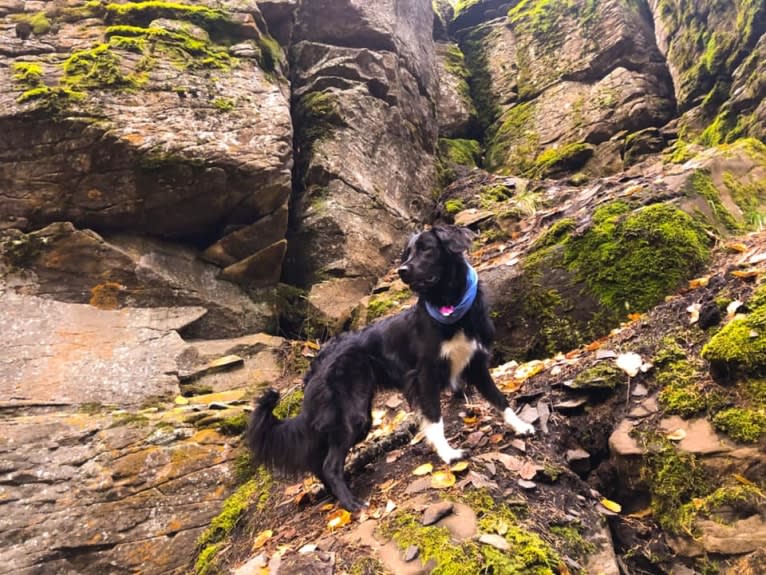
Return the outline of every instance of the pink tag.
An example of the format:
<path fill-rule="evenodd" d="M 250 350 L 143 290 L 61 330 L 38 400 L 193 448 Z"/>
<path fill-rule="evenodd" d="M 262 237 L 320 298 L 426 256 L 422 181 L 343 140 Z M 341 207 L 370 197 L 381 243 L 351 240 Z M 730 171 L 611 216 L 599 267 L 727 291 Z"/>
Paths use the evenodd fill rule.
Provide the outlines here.
<path fill-rule="evenodd" d="M 439 309 L 440 313 L 444 316 L 448 316 L 452 314 L 454 311 L 454 307 L 452 306 L 444 306 Z"/>

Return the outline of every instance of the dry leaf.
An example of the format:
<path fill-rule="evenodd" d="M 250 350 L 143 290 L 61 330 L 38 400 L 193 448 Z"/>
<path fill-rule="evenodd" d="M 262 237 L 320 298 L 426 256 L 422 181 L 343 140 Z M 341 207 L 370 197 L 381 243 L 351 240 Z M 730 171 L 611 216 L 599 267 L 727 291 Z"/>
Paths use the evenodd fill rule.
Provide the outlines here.
<path fill-rule="evenodd" d="M 344 509 L 339 509 L 332 513 L 328 516 L 328 520 L 327 527 L 331 530 L 341 527 L 345 526 L 351 522 L 351 513 Z"/>
<path fill-rule="evenodd" d="M 303 483 L 298 483 L 293 485 L 287 486 L 284 491 L 284 495 L 288 497 L 292 497 L 300 493 L 303 488 Z"/>
<path fill-rule="evenodd" d="M 638 373 L 643 363 L 641 356 L 639 354 L 632 352 L 623 353 L 618 356 L 616 360 L 616 366 L 626 373 L 631 377 L 635 377 Z"/>
<path fill-rule="evenodd" d="M 420 431 L 410 440 L 410 445 L 415 445 L 421 442 L 425 437 L 425 433 L 424 431 Z"/>
<path fill-rule="evenodd" d="M 666 433 L 666 438 L 671 441 L 681 441 L 687 436 L 687 432 L 681 428 L 679 428 L 667 434 Z"/>
<path fill-rule="evenodd" d="M 468 416 L 463 418 L 463 420 L 464 424 L 469 425 L 473 425 L 477 423 L 478 421 L 478 417 L 474 415 L 475 416 Z"/>
<path fill-rule="evenodd" d="M 742 253 L 747 251 L 748 247 L 744 243 L 736 242 L 730 242 L 725 245 L 727 250 L 733 253 Z"/>
<path fill-rule="evenodd" d="M 464 471 L 468 468 L 469 465 L 467 461 L 460 461 L 450 466 L 450 471 L 457 473 Z"/>
<path fill-rule="evenodd" d="M 692 325 L 698 322 L 701 308 L 702 307 L 700 303 L 694 303 L 686 308 L 686 311 L 690 313 L 689 324 Z"/>
<path fill-rule="evenodd" d="M 514 373 L 514 378 L 520 381 L 523 381 L 541 372 L 544 368 L 544 363 L 539 360 L 532 360 L 532 361 L 522 364 L 518 367 Z"/>
<path fill-rule="evenodd" d="M 689 289 L 696 289 L 700 287 L 705 287 L 709 284 L 710 276 L 704 276 L 702 277 L 693 279 L 688 282 Z"/>
<path fill-rule="evenodd" d="M 628 516 L 631 517 L 641 519 L 651 516 L 653 513 L 651 506 L 641 510 L 633 513 Z"/>
<path fill-rule="evenodd" d="M 526 461 L 521 467 L 518 472 L 519 476 L 523 479 L 527 480 L 531 480 L 538 474 L 536 473 L 544 468 L 530 461 Z"/>
<path fill-rule="evenodd" d="M 605 508 L 615 513 L 620 513 L 622 508 L 620 504 L 606 498 L 602 498 L 599 503 Z"/>
<path fill-rule="evenodd" d="M 317 548 L 316 544 L 310 543 L 302 546 L 298 551 L 299 554 L 306 554 L 314 552 Z"/>
<path fill-rule="evenodd" d="M 269 529 L 260 532 L 255 539 L 252 546 L 252 550 L 256 550 L 263 546 L 273 535 L 273 531 Z"/>
<path fill-rule="evenodd" d="M 560 561 L 558 565 L 559 575 L 571 575 L 571 572 L 566 564 L 562 561 Z"/>
<path fill-rule="evenodd" d="M 636 321 L 640 320 L 643 314 L 639 313 L 632 313 L 628 314 L 628 319 L 631 321 Z"/>
<path fill-rule="evenodd" d="M 388 500 L 385 509 L 384 513 L 387 515 L 391 513 L 397 506 L 392 500 Z"/>
<path fill-rule="evenodd" d="M 323 504 L 320 508 L 320 511 L 327 511 L 331 510 L 335 507 L 334 503 L 325 503 L 327 504 Z"/>
<path fill-rule="evenodd" d="M 431 477 L 431 487 L 437 489 L 442 489 L 452 487 L 456 482 L 456 476 L 449 471 L 438 471 L 433 473 Z"/>
<path fill-rule="evenodd" d="M 495 444 L 499 443 L 503 440 L 504 436 L 502 433 L 498 433 L 491 435 L 489 438 L 489 442 L 493 444 Z"/>
<path fill-rule="evenodd" d="M 728 304 L 726 309 L 728 318 L 733 318 L 739 308 L 743 305 L 743 302 L 739 300 L 734 300 Z"/>
<path fill-rule="evenodd" d="M 419 466 L 412 471 L 413 475 L 420 476 L 427 475 L 433 471 L 433 465 L 430 463 L 426 463 Z"/>
<path fill-rule="evenodd" d="M 736 270 L 730 273 L 735 277 L 742 279 L 749 279 L 757 277 L 760 273 L 760 270 Z"/>

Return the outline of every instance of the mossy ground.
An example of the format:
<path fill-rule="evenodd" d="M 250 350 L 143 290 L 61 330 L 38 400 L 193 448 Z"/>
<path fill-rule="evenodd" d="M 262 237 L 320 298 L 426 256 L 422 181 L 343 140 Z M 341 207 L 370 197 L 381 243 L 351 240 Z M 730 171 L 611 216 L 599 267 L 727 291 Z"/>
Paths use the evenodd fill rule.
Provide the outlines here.
<path fill-rule="evenodd" d="M 396 309 L 413 295 L 410 290 L 406 289 L 401 291 L 385 292 L 373 296 L 370 301 L 367 307 L 366 316 L 367 321 L 370 322 L 383 316 Z"/>
<path fill-rule="evenodd" d="M 420 559 L 425 564 L 433 559 L 435 566 L 431 572 L 435 575 L 455 575 L 471 573 L 491 573 L 506 574 L 523 573 L 531 575 L 554 575 L 560 562 L 559 556 L 549 544 L 537 534 L 523 526 L 510 507 L 496 501 L 483 490 L 465 493 L 464 501 L 476 511 L 478 518 L 478 526 L 481 533 L 501 535 L 510 546 L 510 551 L 502 552 L 491 546 L 469 541 L 458 544 L 453 541 L 447 528 L 436 526 L 423 526 L 419 518 L 407 512 L 394 515 L 380 527 L 381 535 L 394 541 L 403 549 L 416 544 L 420 550 Z"/>

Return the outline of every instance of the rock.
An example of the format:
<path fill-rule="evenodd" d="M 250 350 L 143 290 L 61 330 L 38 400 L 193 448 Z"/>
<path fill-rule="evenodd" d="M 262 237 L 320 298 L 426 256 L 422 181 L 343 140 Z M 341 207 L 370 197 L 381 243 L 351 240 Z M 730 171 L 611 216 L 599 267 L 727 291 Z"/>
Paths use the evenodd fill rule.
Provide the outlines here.
<path fill-rule="evenodd" d="M 478 522 L 475 512 L 467 505 L 460 503 L 454 503 L 453 512 L 441 519 L 438 523 L 439 526 L 447 528 L 452 536 L 452 539 L 457 542 L 467 541 L 476 535 L 478 527 Z"/>
<path fill-rule="evenodd" d="M 617 558 L 614 551 L 615 548 L 609 528 L 605 525 L 599 524 L 594 532 L 587 534 L 587 540 L 594 544 L 595 550 L 588 555 L 585 562 L 585 572 L 602 575 L 618 575 L 622 572 L 618 565 Z"/>
<path fill-rule="evenodd" d="M 678 443 L 678 447 L 683 451 L 700 455 L 706 455 L 731 451 L 733 446 L 721 436 L 717 434 L 708 420 L 703 418 L 685 420 L 677 416 L 672 416 L 660 420 L 660 427 L 667 433 L 677 430 L 682 430 L 686 434 Z"/>
<path fill-rule="evenodd" d="M 766 522 L 758 514 L 735 521 L 729 525 L 706 519 L 698 519 L 694 522 L 701 535 L 693 540 L 687 537 L 667 538 L 671 548 L 677 553 L 690 557 L 695 557 L 707 553 L 712 553 L 726 555 L 738 555 L 764 549 L 766 545 Z"/>
<path fill-rule="evenodd" d="M 138 23 L 111 11 L 101 17 L 57 18 L 55 40 L 46 44 L 47 60 L 9 52 L 1 54 L 0 130 L 5 136 L 0 144 L 0 191 L 17 190 L 0 209 L 0 220 L 11 216 L 28 221 L 25 231 L 63 220 L 104 233 L 124 232 L 185 240 L 215 237 L 226 225 L 251 225 L 286 203 L 291 188 L 292 134 L 289 99 L 279 65 L 250 57 L 240 57 L 234 66 L 225 45 L 248 42 L 256 46 L 265 32 L 256 3 L 227 1 L 215 4 L 229 17 L 224 43 L 215 27 L 187 21 L 181 13 L 176 20 L 154 19 L 155 24 L 179 31 L 203 45 L 200 54 L 179 65 L 177 51 L 163 49 L 161 39 L 143 37 L 145 48 L 124 49 L 114 43 L 102 55 L 119 67 L 112 76 L 93 76 L 88 85 L 73 73 L 60 79 L 53 61 L 62 62 L 78 49 L 87 58 L 102 43 L 107 25 Z M 20 82 L 11 80 L 13 64 L 33 61 L 42 65 L 47 90 L 38 97 L 28 96 L 36 81 Z M 81 93 L 80 97 L 68 97 L 65 88 Z M 33 113 L 53 109 L 63 113 Z M 142 76 L 140 62 L 149 67 Z"/>
<path fill-rule="evenodd" d="M 410 545 L 405 551 L 403 555 L 403 560 L 406 562 L 410 562 L 417 558 L 419 554 L 419 548 L 415 545 Z"/>
<path fill-rule="evenodd" d="M 535 482 L 523 479 L 519 479 L 518 481 L 517 479 L 517 484 L 523 489 L 527 491 L 531 491 L 536 489 L 537 488 L 537 484 Z"/>
<path fill-rule="evenodd" d="M 276 285 L 281 275 L 281 266 L 287 247 L 287 241 L 282 239 L 243 259 L 228 266 L 221 272 L 220 277 L 250 289 L 254 289 Z"/>
<path fill-rule="evenodd" d="M 468 137 L 476 122 L 476 111 L 470 96 L 470 91 L 467 82 L 469 73 L 465 65 L 463 54 L 458 45 L 450 42 L 436 42 L 436 59 L 439 82 L 437 105 L 437 116 L 438 128 L 440 137 L 453 138 L 461 138 Z"/>
<path fill-rule="evenodd" d="M 587 475 L 591 467 L 590 454 L 582 448 L 578 448 L 576 449 L 571 449 L 566 452 L 565 457 L 568 465 L 574 472 L 581 476 Z"/>
<path fill-rule="evenodd" d="M 89 230 L 78 230 L 70 223 L 56 223 L 26 235 L 13 229 L 0 234 L 0 256 L 10 263 L 12 273 L 3 278 L 0 283 L 19 291 L 67 302 L 88 303 L 101 309 L 116 309 L 132 307 L 201 306 L 209 311 L 198 322 L 186 328 L 185 335 L 215 337 L 236 336 L 270 327 L 273 322 L 273 312 L 268 304 L 255 302 L 237 286 L 217 279 L 219 268 L 200 261 L 195 250 L 173 243 L 133 236 L 113 236 L 107 239 Z"/>
<path fill-rule="evenodd" d="M 316 329 L 324 330 L 330 333 L 337 333 L 350 324 L 353 312 L 362 298 L 369 293 L 372 284 L 364 278 L 347 277 L 327 280 L 313 285 L 308 293 L 309 311 L 309 320 Z"/>
<path fill-rule="evenodd" d="M 117 311 L 101 310 L 88 305 L 64 303 L 7 292 L 0 294 L 0 329 L 4 335 L 0 348 L 6 348 L 5 356 L 12 359 L 1 364 L 0 395 L 12 404 L 28 402 L 79 403 L 118 403 L 125 406 L 137 405 L 152 397 L 172 397 L 178 394 L 177 359 L 187 347 L 176 331 L 200 318 L 206 312 L 200 308 L 132 308 Z"/>
<path fill-rule="evenodd" d="M 525 404 L 520 413 L 519 414 L 519 418 L 523 421 L 532 424 L 537 421 L 540 417 L 539 413 L 537 408 L 529 404 Z"/>
<path fill-rule="evenodd" d="M 426 508 L 423 514 L 421 521 L 424 526 L 426 526 L 434 524 L 453 511 L 453 503 L 448 501 L 444 501 L 439 503 L 433 504 Z"/>
<path fill-rule="evenodd" d="M 487 210 L 478 210 L 474 208 L 469 208 L 471 209 L 464 210 L 456 214 L 454 220 L 454 224 L 458 226 L 470 227 L 494 217 L 495 216 L 494 212 Z"/>
<path fill-rule="evenodd" d="M 617 427 L 612 433 L 609 438 L 609 447 L 611 452 L 616 455 L 622 457 L 639 455 L 643 455 L 643 449 L 631 435 L 634 425 L 628 420 L 624 420 L 619 423 Z"/>
<path fill-rule="evenodd" d="M 302 3 L 296 14 L 292 51 L 293 93 L 296 103 L 295 121 L 299 171 L 306 174 L 298 194 L 285 264 L 285 280 L 302 287 L 315 282 L 320 275 L 368 281 L 368 286 L 389 267 L 416 222 L 429 211 L 431 202 L 423 192 L 434 187 L 433 159 L 436 130 L 435 103 L 437 90 L 434 49 L 431 35 L 434 15 L 429 1 L 417 0 L 403 4 L 372 4 L 352 0 Z"/>

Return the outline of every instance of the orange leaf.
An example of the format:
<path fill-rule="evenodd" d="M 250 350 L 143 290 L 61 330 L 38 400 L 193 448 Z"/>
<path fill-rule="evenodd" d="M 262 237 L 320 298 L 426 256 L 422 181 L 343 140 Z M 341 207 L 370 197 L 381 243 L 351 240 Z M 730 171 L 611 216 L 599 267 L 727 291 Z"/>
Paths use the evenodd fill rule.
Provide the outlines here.
<path fill-rule="evenodd" d="M 500 443 L 503 439 L 504 435 L 500 433 L 492 434 L 489 438 L 489 442 L 493 444 L 495 444 Z"/>
<path fill-rule="evenodd" d="M 693 279 L 688 282 L 689 289 L 696 289 L 700 287 L 704 287 L 708 285 L 711 276 L 704 276 L 702 277 Z"/>
<path fill-rule="evenodd" d="M 335 507 L 334 503 L 326 503 L 320 507 L 320 511 L 327 511 L 331 510 Z"/>
<path fill-rule="evenodd" d="M 477 423 L 478 421 L 478 417 L 476 416 L 468 416 L 463 418 L 464 423 L 467 425 L 473 425 Z"/>
<path fill-rule="evenodd" d="M 735 253 L 742 253 L 747 251 L 748 247 L 744 243 L 734 242 L 728 242 L 725 247 L 728 251 Z"/>
<path fill-rule="evenodd" d="M 628 314 L 628 319 L 631 321 L 635 321 L 640 320 L 643 314 L 639 313 L 632 313 Z"/>
<path fill-rule="evenodd" d="M 757 277 L 760 273 L 760 271 L 750 269 L 752 270 L 736 270 L 731 272 L 732 275 L 740 279 L 749 279 Z"/>
<path fill-rule="evenodd" d="M 328 516 L 328 520 L 327 527 L 331 530 L 341 527 L 345 526 L 351 522 L 351 513 L 344 509 L 339 509 L 332 513 Z"/>

